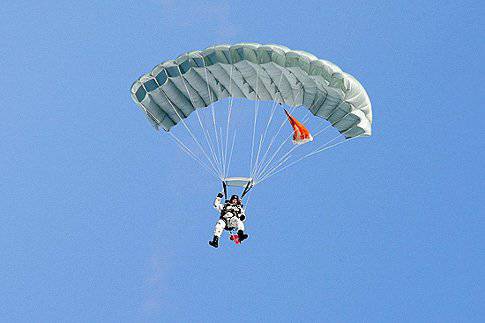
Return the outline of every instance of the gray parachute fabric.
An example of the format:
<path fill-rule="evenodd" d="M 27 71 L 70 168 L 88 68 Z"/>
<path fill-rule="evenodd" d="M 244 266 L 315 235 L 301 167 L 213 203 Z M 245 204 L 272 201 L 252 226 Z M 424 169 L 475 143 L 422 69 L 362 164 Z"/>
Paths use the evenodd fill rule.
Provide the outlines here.
<path fill-rule="evenodd" d="M 217 45 L 201 51 L 190 52 L 158 65 L 149 73 L 142 76 L 132 85 L 131 92 L 133 100 L 145 113 L 150 122 L 158 129 L 168 131 L 182 119 L 186 118 L 196 109 L 206 107 L 219 100 L 226 98 L 243 98 L 251 100 L 273 101 L 293 107 L 303 106 L 310 110 L 313 115 L 326 119 L 347 138 L 351 138 L 371 135 L 372 113 L 370 100 L 362 85 L 354 78 L 329 61 L 319 59 L 312 54 L 278 45 L 264 45 L 253 43 L 242 43 L 233 45 Z"/>
<path fill-rule="evenodd" d="M 278 45 L 264 45 L 253 43 L 242 43 L 233 45 L 216 45 L 200 51 L 190 52 L 158 65 L 149 73 L 142 76 L 132 85 L 131 96 L 157 130 L 164 129 L 182 150 L 227 187 L 243 187 L 245 193 L 254 186 L 307 158 L 355 138 L 371 135 L 372 113 L 370 100 L 362 85 L 354 78 L 329 61 L 319 59 L 312 54 Z M 290 139 L 292 135 L 281 131 L 287 122 L 285 114 L 281 114 L 284 120 L 277 121 L 275 115 L 279 103 L 289 108 L 289 113 L 296 109 L 305 111 L 300 124 L 315 123 L 314 140 L 328 128 L 336 130 L 337 136 L 327 141 L 315 140 L 310 144 L 291 146 Z M 234 98 L 254 101 L 253 117 L 239 117 L 237 126 L 229 124 L 234 112 L 243 113 L 249 109 L 233 109 Z M 178 130 L 170 131 L 181 122 L 193 141 L 191 145 L 178 137 Z M 192 129 L 191 119 L 185 121 L 194 111 L 201 130 Z M 214 108 L 215 103 L 226 99 L 228 104 L 222 110 Z M 240 152 L 236 165 L 231 165 L 234 151 Z M 263 101 L 273 106 L 257 112 Z M 211 115 L 198 112 L 208 107 L 211 111 Z M 230 172 L 231 166 L 239 167 L 234 175 Z M 228 117 L 216 118 L 217 109 L 221 113 Z M 252 120 L 252 125 L 242 125 L 242 121 Z M 204 122 L 209 117 L 209 125 Z M 208 130 L 212 125 L 213 131 Z"/>

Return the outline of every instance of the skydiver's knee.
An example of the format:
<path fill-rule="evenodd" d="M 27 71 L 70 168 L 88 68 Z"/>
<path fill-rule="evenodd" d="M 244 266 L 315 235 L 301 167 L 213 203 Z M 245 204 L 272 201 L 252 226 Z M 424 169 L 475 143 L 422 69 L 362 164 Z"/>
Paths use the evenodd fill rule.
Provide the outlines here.
<path fill-rule="evenodd" d="M 222 220 L 218 220 L 216 224 L 216 227 L 219 227 L 223 229 L 225 226 L 226 225 L 224 221 Z"/>
<path fill-rule="evenodd" d="M 238 220 L 237 225 L 238 230 L 244 230 L 244 223 L 240 220 Z"/>

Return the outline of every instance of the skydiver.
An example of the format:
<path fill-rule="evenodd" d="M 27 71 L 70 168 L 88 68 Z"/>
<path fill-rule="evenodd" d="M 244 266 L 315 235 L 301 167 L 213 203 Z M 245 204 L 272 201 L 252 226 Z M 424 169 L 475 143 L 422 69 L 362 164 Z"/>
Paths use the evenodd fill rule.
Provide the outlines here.
<path fill-rule="evenodd" d="M 221 191 L 217 196 L 214 202 L 213 207 L 220 213 L 220 217 L 215 226 L 213 239 L 208 244 L 216 248 L 217 248 L 219 239 L 224 229 L 229 230 L 237 228 L 237 232 L 239 243 L 248 238 L 248 235 L 244 233 L 244 225 L 243 221 L 245 221 L 245 212 L 241 201 L 237 195 L 232 195 L 230 199 L 223 204 L 221 201 L 224 195 Z"/>

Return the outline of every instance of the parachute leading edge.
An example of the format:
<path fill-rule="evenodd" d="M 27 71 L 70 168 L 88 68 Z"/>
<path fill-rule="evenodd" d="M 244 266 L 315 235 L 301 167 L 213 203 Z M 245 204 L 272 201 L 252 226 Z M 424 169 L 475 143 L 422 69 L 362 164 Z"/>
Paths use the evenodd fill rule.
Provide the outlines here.
<path fill-rule="evenodd" d="M 294 117 L 290 114 L 288 113 L 286 109 L 284 109 L 290 123 L 293 128 L 294 132 L 293 137 L 293 143 L 296 144 L 304 144 L 310 141 L 313 141 L 313 138 L 308 129 L 300 122 Z"/>

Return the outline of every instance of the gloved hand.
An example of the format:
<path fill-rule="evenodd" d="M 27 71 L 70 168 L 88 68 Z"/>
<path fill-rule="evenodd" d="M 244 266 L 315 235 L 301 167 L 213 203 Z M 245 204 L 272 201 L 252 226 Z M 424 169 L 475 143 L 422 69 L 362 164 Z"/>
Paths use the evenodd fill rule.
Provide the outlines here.
<path fill-rule="evenodd" d="M 243 221 L 244 221 L 246 217 L 245 216 L 243 213 L 240 217 L 240 220 Z"/>
<path fill-rule="evenodd" d="M 221 192 L 219 193 L 218 193 L 217 197 L 220 198 L 222 198 L 224 196 L 222 192 Z"/>

